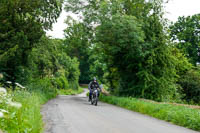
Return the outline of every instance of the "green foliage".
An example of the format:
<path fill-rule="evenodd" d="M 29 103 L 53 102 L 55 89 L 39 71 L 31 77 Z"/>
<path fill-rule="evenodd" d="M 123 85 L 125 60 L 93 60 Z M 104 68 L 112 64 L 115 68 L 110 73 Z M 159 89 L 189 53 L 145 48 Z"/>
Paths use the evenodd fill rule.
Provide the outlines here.
<path fill-rule="evenodd" d="M 96 77 L 99 83 L 100 82 L 105 83 L 107 82 L 106 77 L 106 73 L 105 73 L 107 69 L 107 66 L 104 60 L 104 54 L 101 52 L 99 47 L 97 46 L 99 45 L 95 45 L 93 48 L 92 50 L 91 48 L 89 60 L 90 64 L 90 78 L 92 81 L 93 77 Z"/>
<path fill-rule="evenodd" d="M 76 57 L 80 63 L 79 68 L 81 73 L 80 75 L 79 82 L 82 83 L 89 83 L 89 60 L 88 62 L 89 56 L 89 49 L 90 45 L 87 36 L 88 38 L 89 34 L 84 26 L 85 25 L 81 23 L 77 23 L 76 21 L 69 19 L 65 22 L 67 23 L 69 27 L 66 28 L 64 32 L 65 34 L 65 38 L 64 43 L 66 47 L 66 53 L 72 58 Z"/>
<path fill-rule="evenodd" d="M 59 95 L 74 95 L 79 94 L 83 92 L 83 88 L 80 88 L 80 86 L 77 90 L 71 89 L 59 89 L 58 92 Z"/>
<path fill-rule="evenodd" d="M 58 88 L 61 89 L 74 88 L 74 89 L 78 88 L 78 82 L 80 73 L 79 68 L 79 63 L 76 58 L 71 58 L 64 52 L 65 48 L 62 41 L 50 39 L 46 37 L 43 37 L 40 42 L 40 43 L 36 49 L 35 47 L 29 57 L 29 66 L 32 77 L 33 78 L 47 78 L 52 79 L 53 85 Z"/>
<path fill-rule="evenodd" d="M 161 104 L 150 102 L 139 100 L 134 98 L 110 96 L 106 96 L 102 95 L 100 96 L 100 100 L 105 102 L 119 106 L 127 109 L 145 114 L 149 115 L 156 118 L 170 122 L 177 125 L 184 126 L 184 127 L 199 131 L 200 131 L 200 117 L 199 115 L 200 111 L 197 109 L 192 109 L 187 107 L 174 105 L 167 104 L 161 103 Z"/>
<path fill-rule="evenodd" d="M 187 58 L 184 54 L 180 52 L 180 50 L 175 47 L 171 47 L 171 50 L 174 57 L 174 59 L 176 63 L 176 69 L 179 76 L 180 76 L 189 70 L 191 70 L 193 67 L 194 66 L 190 63 L 189 62 Z"/>
<path fill-rule="evenodd" d="M 27 86 L 28 90 L 31 91 L 40 91 L 44 93 L 47 93 L 49 96 L 54 97 L 57 95 L 56 86 L 52 83 L 52 79 L 45 77 L 47 78 L 39 79 L 35 79 L 30 82 Z M 49 98 L 50 100 L 50 97 Z"/>
<path fill-rule="evenodd" d="M 41 37 L 44 33 L 44 29 L 48 30 L 52 27 L 52 23 L 54 23 L 58 17 L 61 11 L 62 0 L 39 0 L 35 1 L 29 0 L 23 1 L 25 0 L 1 0 L 0 3 L 0 30 L 1 28 L 0 35 L 0 72 L 6 72 L 6 80 L 10 80 L 15 82 L 17 76 L 15 72 L 18 71 L 18 67 L 22 66 L 26 66 L 28 60 L 27 58 L 33 47 L 35 47 L 37 43 Z"/>
<path fill-rule="evenodd" d="M 196 15 L 185 17 L 179 17 L 178 21 L 173 24 L 170 28 L 171 32 L 170 34 L 172 39 L 173 40 L 177 42 L 175 46 L 181 50 L 189 59 L 189 60 L 192 64 L 196 66 L 196 63 L 200 62 L 199 52 L 200 52 L 199 48 L 200 46 L 200 14 L 196 14 Z"/>
<path fill-rule="evenodd" d="M 164 4 L 162 0 L 144 1 L 146 0 L 135 0 L 134 2 L 130 0 L 115 0 L 109 1 L 103 0 L 99 1 L 95 0 L 86 0 L 84 3 L 76 0 L 68 0 L 65 6 L 65 10 L 81 14 L 82 23 L 75 23 L 72 27 L 67 30 L 66 35 L 67 39 L 70 35 L 71 46 L 75 50 L 81 46 L 87 47 L 86 43 L 79 43 L 85 40 L 90 40 L 88 41 L 90 48 L 89 54 L 90 72 L 90 77 L 95 76 L 105 83 L 109 85 L 109 87 L 115 94 L 122 95 L 126 95 L 138 97 L 142 97 L 152 99 L 159 101 L 176 100 L 180 100 L 181 96 L 180 94 L 181 86 L 177 82 L 181 76 L 183 74 L 192 68 L 192 66 L 185 57 L 181 50 L 176 49 L 168 36 L 167 21 L 163 19 L 164 9 L 163 11 Z M 198 39 L 198 17 L 196 16 L 188 26 L 192 25 L 196 36 L 196 42 Z M 175 24 L 178 28 L 171 28 L 173 37 L 174 40 L 178 39 L 175 32 L 179 33 L 179 27 L 184 26 L 184 25 Z M 89 35 L 82 34 L 83 29 Z M 180 33 L 180 37 L 187 38 Z M 82 32 L 78 33 L 78 28 Z M 192 39 L 192 34 L 188 37 Z M 82 60 L 86 63 L 89 61 Z M 194 51 L 198 49 L 192 48 Z M 75 34 L 79 37 L 74 37 Z M 70 53 L 77 53 L 74 51 Z M 88 50 L 85 55 L 88 54 Z"/>
<path fill-rule="evenodd" d="M 22 132 L 33 133 L 38 133 L 42 132 L 43 128 L 43 124 L 42 117 L 40 113 L 41 104 L 43 104 L 50 98 L 52 98 L 52 95 L 49 93 L 48 92 L 44 93 L 40 91 L 29 92 L 24 90 L 22 91 L 16 90 L 18 91 L 10 92 L 11 96 L 12 94 L 12 99 L 22 104 L 22 107 L 18 109 L 15 108 L 10 106 L 5 107 L 5 106 L 2 107 L 1 104 L 0 107 L 6 109 L 9 112 L 2 118 L 0 118 L 0 129 L 4 130 L 2 131 L 13 132 L 19 132 L 24 133 Z"/>
<path fill-rule="evenodd" d="M 54 85 L 59 89 L 65 89 L 69 88 L 69 84 L 65 77 L 61 76 L 59 77 L 54 80 Z"/>
<path fill-rule="evenodd" d="M 199 103 L 200 103 L 200 71 L 199 69 L 195 70 L 197 69 L 193 69 L 186 72 L 186 73 L 181 76 L 178 82 L 182 88 L 182 92 L 184 95 L 183 99 L 189 102 L 194 101 L 192 102 Z"/>
<path fill-rule="evenodd" d="M 155 0 L 146 2 L 145 0 L 137 0 L 133 2 L 129 0 L 122 1 L 118 0 L 107 1 L 105 0 L 100 1 L 92 0 L 88 0 L 84 2 L 70 0 L 66 2 L 65 10 L 77 13 L 81 13 L 83 15 L 82 20 L 87 32 L 93 36 L 88 36 L 88 40 L 91 40 L 90 61 L 91 61 L 90 65 L 91 75 L 97 75 L 101 80 L 107 78 L 103 82 L 108 82 L 110 87 L 116 95 L 127 95 L 139 97 L 143 97 L 160 101 L 167 100 L 171 100 L 178 95 L 177 86 L 176 82 L 179 74 L 189 68 L 187 60 L 179 53 L 173 53 L 173 50 L 170 45 L 170 41 L 166 34 L 166 22 L 163 18 L 164 11 L 163 10 L 163 0 Z M 183 62 L 180 61 L 176 62 L 182 57 Z M 183 66 L 180 65 L 186 62 Z M 82 39 L 75 39 L 80 41 Z M 75 41 L 73 46 L 76 45 Z M 180 54 L 177 58 L 176 55 Z"/>
<path fill-rule="evenodd" d="M 114 75 L 111 77 L 115 77 L 116 81 L 113 81 L 114 88 L 118 88 L 117 93 L 121 95 L 125 95 L 140 96 L 151 99 L 160 100 L 171 99 L 172 93 L 176 90 L 175 81 L 176 73 L 174 56 L 172 54 L 169 47 L 166 44 L 164 33 L 162 33 L 162 27 L 159 23 L 155 30 L 159 30 L 160 34 L 157 34 L 152 42 L 145 42 L 146 36 L 150 36 L 145 34 L 142 29 L 142 25 L 139 24 L 137 18 L 130 16 L 114 15 L 111 20 L 106 20 L 102 24 L 98 29 L 97 38 L 101 43 L 101 45 L 103 52 L 106 56 L 104 57 L 107 62 L 108 67 L 112 73 L 119 73 Z M 158 36 L 159 40 L 155 38 Z M 160 25 L 160 29 L 158 29 Z"/>

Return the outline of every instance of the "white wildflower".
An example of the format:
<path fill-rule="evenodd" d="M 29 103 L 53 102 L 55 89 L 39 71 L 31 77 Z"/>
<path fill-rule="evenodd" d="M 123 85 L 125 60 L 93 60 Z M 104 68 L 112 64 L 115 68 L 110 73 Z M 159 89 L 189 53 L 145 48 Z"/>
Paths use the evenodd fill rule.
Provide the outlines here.
<path fill-rule="evenodd" d="M 9 103 L 12 102 L 12 98 L 8 98 L 5 100 Z"/>
<path fill-rule="evenodd" d="M 25 89 L 25 87 L 18 83 L 15 83 L 17 86 L 23 89 Z"/>
<path fill-rule="evenodd" d="M 17 108 L 21 108 L 22 106 L 22 104 L 17 102 L 8 102 L 9 105 Z"/>
<path fill-rule="evenodd" d="M 0 87 L 0 93 L 7 93 L 6 89 L 2 87 Z"/>
<path fill-rule="evenodd" d="M 11 84 L 12 82 L 11 81 L 7 81 L 6 83 Z"/>
<path fill-rule="evenodd" d="M 5 97 L 7 94 L 7 92 L 5 88 L 1 87 L 0 88 L 0 95 L 1 97 Z"/>
<path fill-rule="evenodd" d="M 4 116 L 4 115 L 0 110 L 0 118 L 3 118 Z"/>
<path fill-rule="evenodd" d="M 3 109 L 0 109 L 0 112 L 7 113 L 9 112 Z"/>

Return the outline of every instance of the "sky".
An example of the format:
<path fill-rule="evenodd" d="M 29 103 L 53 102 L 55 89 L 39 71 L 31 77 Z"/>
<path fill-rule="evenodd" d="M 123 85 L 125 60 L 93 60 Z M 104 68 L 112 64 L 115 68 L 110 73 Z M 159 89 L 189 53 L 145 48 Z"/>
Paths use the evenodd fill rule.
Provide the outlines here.
<path fill-rule="evenodd" d="M 199 13 L 200 13 L 200 0 L 169 0 L 171 1 L 167 4 L 165 9 L 167 13 L 165 16 L 167 18 L 171 21 L 176 22 L 179 16 L 188 16 L 193 15 Z M 58 22 L 53 25 L 53 30 L 51 31 L 47 31 L 47 35 L 52 36 L 54 38 L 64 38 L 63 30 L 66 28 L 67 28 L 67 26 L 64 22 L 68 15 L 73 15 L 70 13 L 68 13 L 63 10 L 60 16 L 57 21 Z"/>

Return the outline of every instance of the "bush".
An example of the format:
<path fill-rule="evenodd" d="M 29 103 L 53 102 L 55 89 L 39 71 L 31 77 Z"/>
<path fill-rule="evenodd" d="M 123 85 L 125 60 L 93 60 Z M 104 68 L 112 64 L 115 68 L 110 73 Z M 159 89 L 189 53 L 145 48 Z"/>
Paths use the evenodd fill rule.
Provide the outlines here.
<path fill-rule="evenodd" d="M 194 101 L 196 103 L 200 103 L 200 74 L 199 70 L 198 70 L 192 69 L 194 70 L 190 70 L 183 75 L 180 77 L 182 78 L 180 78 L 178 83 L 180 84 L 182 88 L 182 92 L 184 96 L 184 100 L 185 100 L 189 102 Z"/>
<path fill-rule="evenodd" d="M 67 79 L 65 77 L 61 76 L 58 77 L 53 79 L 52 81 L 54 85 L 57 89 L 68 89 L 69 88 L 69 84 Z"/>
<path fill-rule="evenodd" d="M 38 79 L 32 80 L 30 84 L 28 85 L 27 86 L 28 90 L 31 91 L 41 91 L 43 93 L 47 93 L 49 97 L 49 98 L 54 97 L 57 95 L 56 87 L 53 85 L 52 81 L 53 80 L 48 78 L 44 78 L 42 79 Z"/>

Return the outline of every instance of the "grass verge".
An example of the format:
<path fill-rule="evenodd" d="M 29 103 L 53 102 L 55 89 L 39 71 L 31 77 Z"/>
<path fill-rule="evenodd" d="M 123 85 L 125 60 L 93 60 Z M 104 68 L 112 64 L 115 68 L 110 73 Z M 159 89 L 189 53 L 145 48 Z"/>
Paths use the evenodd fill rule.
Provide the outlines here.
<path fill-rule="evenodd" d="M 58 94 L 61 95 L 74 95 L 79 94 L 83 92 L 83 88 L 81 87 L 80 86 L 78 90 L 70 89 L 58 89 Z"/>
<path fill-rule="evenodd" d="M 181 106 L 172 105 L 168 104 L 161 104 L 151 103 L 146 101 L 142 101 L 135 98 L 127 97 L 123 97 L 109 96 L 101 95 L 100 98 L 101 101 L 111 104 L 115 105 L 134 111 L 139 112 L 143 114 L 146 114 L 153 117 L 170 122 L 177 125 L 192 129 L 198 131 L 200 131 L 200 110 L 196 109 L 192 109 L 187 107 Z"/>
<path fill-rule="evenodd" d="M 40 113 L 41 104 L 43 104 L 48 101 L 48 99 L 55 97 L 46 93 L 44 93 L 40 91 L 37 91 L 31 92 L 23 90 L 24 91 L 17 90 L 19 91 L 10 92 L 10 93 L 12 96 L 12 100 L 16 102 L 21 103 L 22 106 L 21 107 L 17 109 L 14 107 L 8 106 L 4 106 L 4 110 L 5 109 L 8 111 L 3 118 L 0 118 L 0 129 L 9 133 L 41 133 L 43 130 L 43 124 L 42 117 Z M 2 105 L 1 109 L 3 107 Z"/>

